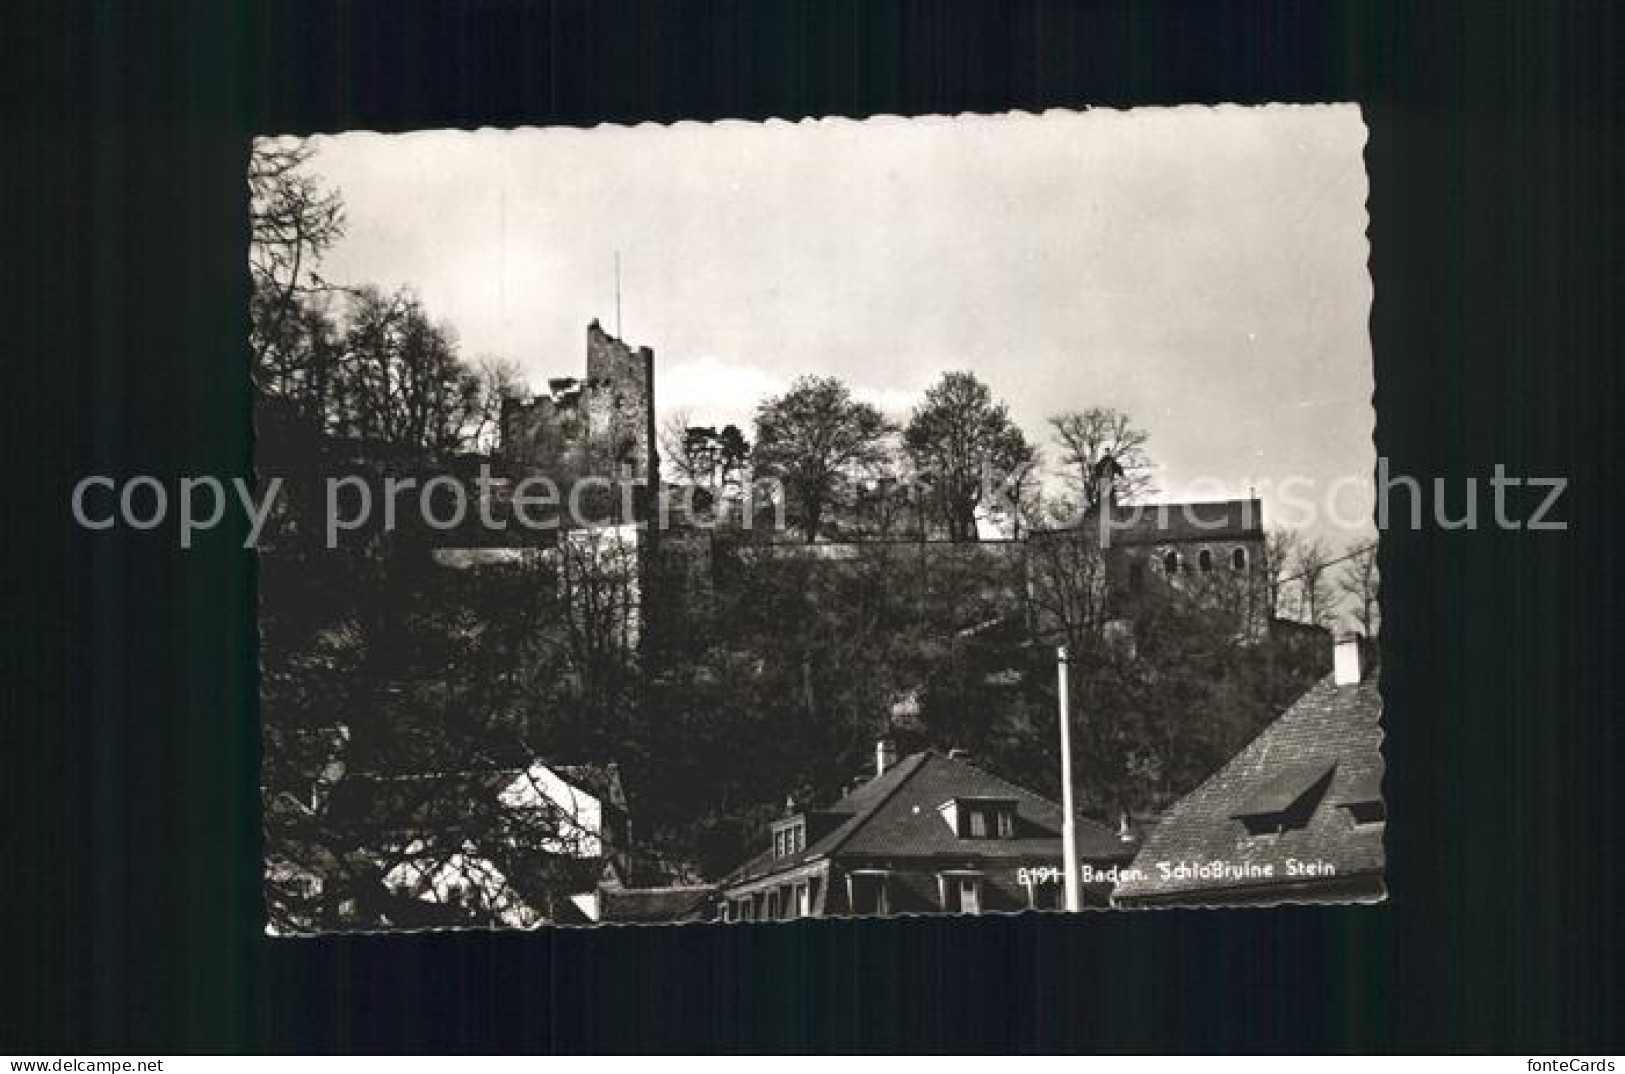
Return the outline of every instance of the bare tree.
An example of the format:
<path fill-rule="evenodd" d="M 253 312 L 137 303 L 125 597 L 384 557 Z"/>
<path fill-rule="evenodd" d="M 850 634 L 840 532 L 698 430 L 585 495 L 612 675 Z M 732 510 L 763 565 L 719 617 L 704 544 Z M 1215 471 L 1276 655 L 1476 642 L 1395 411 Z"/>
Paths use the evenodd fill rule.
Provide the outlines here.
<path fill-rule="evenodd" d="M 1262 588 L 1267 619 L 1286 617 L 1289 611 L 1285 597 L 1285 587 L 1301 543 L 1300 535 L 1294 531 L 1277 528 L 1269 531 L 1265 537 L 1259 569 L 1259 583 Z"/>
<path fill-rule="evenodd" d="M 1127 414 L 1112 408 L 1093 407 L 1080 411 L 1067 411 L 1049 418 L 1055 441 L 1061 449 L 1061 463 L 1068 468 L 1086 512 L 1102 506 L 1109 492 L 1117 502 L 1132 502 L 1154 491 L 1150 474 L 1152 462 L 1145 448 L 1150 436 L 1143 430 L 1135 427 Z"/>
<path fill-rule="evenodd" d="M 300 139 L 262 139 L 255 143 L 249 161 L 250 223 L 250 266 L 255 296 L 251 340 L 258 372 L 263 366 L 270 351 L 286 340 L 288 322 L 297 318 L 301 299 L 324 287 L 314 271 L 321 257 L 343 233 L 344 225 L 343 203 L 339 192 L 325 189 L 306 169 L 313 149 Z"/>
<path fill-rule="evenodd" d="M 989 388 L 970 372 L 949 372 L 929 390 L 904 431 L 904 444 L 922 483 L 932 492 L 936 506 L 951 541 L 977 540 L 976 513 L 984 504 L 984 490 L 1002 485 L 1009 477 L 1032 470 L 1037 455 L 1008 414 L 1005 404 L 994 399 Z"/>
<path fill-rule="evenodd" d="M 264 565 L 281 575 L 262 601 L 262 688 L 267 909 L 277 931 L 416 925 L 527 925 L 554 916 L 570 894 L 589 888 L 602 864 L 605 833 L 598 819 L 537 775 L 522 713 L 544 684 L 557 684 L 558 653 L 571 651 L 573 590 L 565 585 L 557 558 L 532 557 L 519 573 L 424 575 L 414 554 L 338 552 L 336 562 Z"/>
<path fill-rule="evenodd" d="M 1292 572 L 1298 583 L 1298 616 L 1309 624 L 1330 628 L 1336 621 L 1336 597 L 1328 574 L 1331 558 L 1323 541 L 1317 538 L 1301 543 L 1292 562 Z"/>
<path fill-rule="evenodd" d="M 471 416 L 471 425 L 465 432 L 464 437 L 468 444 L 478 450 L 493 450 L 500 435 L 501 416 L 504 404 L 510 400 L 523 398 L 526 393 L 524 376 L 518 364 L 510 359 L 485 355 L 477 364 L 475 371 L 480 387 L 479 400 Z"/>
<path fill-rule="evenodd" d="M 669 469 L 671 478 L 682 483 L 695 484 L 704 484 L 708 476 L 705 465 L 699 460 L 690 457 L 688 451 L 688 431 L 693 426 L 692 413 L 686 409 L 677 409 L 667 413 L 660 423 L 658 435 L 662 461 Z"/>
<path fill-rule="evenodd" d="M 489 393 L 479 373 L 458 358 L 456 340 L 449 327 L 433 323 L 415 295 L 405 289 L 388 295 L 368 286 L 357 291 L 352 298 L 333 424 L 338 432 L 439 456 L 471 446 L 471 432 L 481 428 Z"/>
<path fill-rule="evenodd" d="M 1369 543 L 1350 554 L 1337 580 L 1339 590 L 1351 598 L 1354 608 L 1353 613 L 1365 637 L 1375 637 L 1380 625 L 1380 611 L 1378 601 L 1379 580 L 1377 564 L 1377 548 L 1375 543 Z"/>
<path fill-rule="evenodd" d="M 1034 447 L 996 489 L 994 498 L 987 509 L 997 515 L 1007 526 L 1012 539 L 1020 540 L 1034 518 L 1044 514 L 1042 480 L 1042 454 Z"/>
<path fill-rule="evenodd" d="M 1108 591 L 1107 566 L 1098 539 L 1093 533 L 1073 527 L 1044 528 L 1041 518 L 1063 520 L 1072 517 L 1076 506 L 1066 501 L 1048 501 L 1038 509 L 1033 532 L 1027 542 L 1027 595 L 1030 622 L 1041 636 L 1058 635 L 1073 652 L 1082 654 L 1095 648 L 1106 618 Z"/>
<path fill-rule="evenodd" d="M 834 377 L 805 376 L 798 379 L 787 393 L 761 402 L 756 413 L 756 444 L 753 457 L 757 477 L 779 480 L 789 503 L 792 518 L 809 543 L 815 541 L 826 521 L 830 508 L 847 504 L 853 480 L 874 469 L 885 458 L 883 439 L 892 428 L 875 406 L 853 399 L 846 385 Z"/>
<path fill-rule="evenodd" d="M 632 677 L 641 620 L 638 579 L 638 554 L 635 533 L 618 527 L 575 529 L 562 537 L 558 547 L 558 578 L 563 645 L 579 690 L 589 702 L 602 708 L 606 714 L 614 711 Z"/>

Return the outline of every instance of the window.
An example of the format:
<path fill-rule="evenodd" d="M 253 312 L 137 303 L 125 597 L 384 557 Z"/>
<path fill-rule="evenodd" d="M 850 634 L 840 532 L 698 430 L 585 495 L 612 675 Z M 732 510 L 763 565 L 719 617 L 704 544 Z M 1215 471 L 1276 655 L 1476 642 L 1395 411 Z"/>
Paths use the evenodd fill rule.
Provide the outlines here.
<path fill-rule="evenodd" d="M 1335 765 L 1322 761 L 1311 761 L 1284 767 L 1272 778 L 1257 788 L 1249 801 L 1232 816 L 1241 821 L 1248 834 L 1255 837 L 1278 835 L 1283 832 L 1306 827 L 1313 816 L 1333 776 Z"/>
<path fill-rule="evenodd" d="M 1382 793 L 1382 775 L 1381 770 L 1368 770 L 1354 772 L 1341 794 L 1339 804 L 1349 814 L 1356 829 L 1374 829 L 1385 825 L 1386 811 Z"/>
<path fill-rule="evenodd" d="M 887 879 L 884 873 L 853 873 L 848 876 L 852 913 L 859 915 L 884 915 L 890 912 Z"/>
<path fill-rule="evenodd" d="M 970 877 L 960 877 L 959 882 L 959 892 L 960 912 L 970 914 L 980 914 L 980 882 L 978 878 Z"/>
<path fill-rule="evenodd" d="M 1179 568 L 1179 557 L 1177 552 L 1173 551 L 1168 551 L 1163 558 L 1163 562 L 1165 573 L 1170 576 L 1177 575 Z"/>
<path fill-rule="evenodd" d="M 803 851 L 806 845 L 806 832 L 804 819 L 798 819 L 792 822 L 781 825 L 774 830 L 773 839 L 773 853 L 775 858 L 791 857 Z"/>
<path fill-rule="evenodd" d="M 1210 573 L 1213 569 L 1213 556 L 1209 549 L 1204 548 L 1199 551 L 1198 558 L 1198 569 L 1204 573 Z"/>
<path fill-rule="evenodd" d="M 1385 803 L 1380 800 L 1368 800 L 1341 803 L 1350 815 L 1356 828 L 1376 827 L 1384 824 L 1386 819 Z"/>
<path fill-rule="evenodd" d="M 1028 908 L 1038 910 L 1055 910 L 1061 908 L 1062 885 L 1059 881 L 1047 883 L 1044 877 L 1031 876 L 1026 886 Z M 1032 870 L 1034 874 L 1040 870 Z"/>
<path fill-rule="evenodd" d="M 981 913 L 981 876 L 969 873 L 948 873 L 938 875 L 939 890 L 944 911 L 950 913 L 977 914 Z"/>
<path fill-rule="evenodd" d="M 1247 567 L 1247 553 L 1245 548 L 1238 547 L 1232 550 L 1231 559 L 1231 566 L 1234 571 L 1244 571 Z"/>
<path fill-rule="evenodd" d="M 939 806 L 939 814 L 958 838 L 983 840 L 991 838 L 1012 838 L 1014 833 L 1017 804 L 1015 799 L 976 796 L 950 799 Z"/>

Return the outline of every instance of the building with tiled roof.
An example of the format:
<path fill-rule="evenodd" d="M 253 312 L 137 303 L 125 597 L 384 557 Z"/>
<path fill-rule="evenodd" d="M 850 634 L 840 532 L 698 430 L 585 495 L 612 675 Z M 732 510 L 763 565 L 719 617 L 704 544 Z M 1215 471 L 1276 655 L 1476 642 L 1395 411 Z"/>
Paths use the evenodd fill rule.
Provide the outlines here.
<path fill-rule="evenodd" d="M 642 888 L 625 888 L 603 885 L 594 894 L 591 915 L 593 922 L 608 924 L 641 924 L 706 921 L 714 919 L 717 888 L 709 885 L 682 885 Z"/>
<path fill-rule="evenodd" d="M 1382 703 L 1374 671 L 1362 666 L 1361 644 L 1354 640 L 1338 643 L 1333 672 L 1317 683 L 1219 771 L 1177 803 L 1164 816 L 1130 866 L 1120 872 L 1112 900 L 1118 905 L 1274 903 L 1278 902 L 1376 900 L 1383 897 L 1385 807 L 1382 798 Z"/>
<path fill-rule="evenodd" d="M 894 763 L 888 744 L 877 747 L 877 775 L 826 808 L 793 811 L 773 824 L 767 848 L 722 881 L 723 913 L 727 921 L 780 920 L 807 917 L 917 913 L 975 913 L 1058 907 L 1062 904 L 1061 808 L 1050 800 L 1005 780 L 956 755 L 923 750 Z M 1137 846 L 1104 825 L 1081 819 L 1076 827 L 1080 861 L 1101 869 L 1128 862 Z M 1093 902 L 1104 904 L 1108 887 L 1092 889 Z"/>
<path fill-rule="evenodd" d="M 1138 505 L 1118 505 L 1113 508 L 1112 543 L 1129 545 L 1216 542 L 1258 542 L 1264 537 L 1261 501 L 1256 498 L 1238 500 L 1208 501 Z"/>
<path fill-rule="evenodd" d="M 1106 610 L 1109 619 L 1128 621 L 1145 600 L 1161 600 L 1174 593 L 1198 599 L 1208 607 L 1227 609 L 1235 621 L 1238 635 L 1254 642 L 1266 636 L 1269 625 L 1264 573 L 1265 536 L 1261 501 L 1251 498 L 1225 501 L 1114 505 L 1106 516 L 1092 511 L 1073 527 L 1034 530 L 1028 537 L 1030 568 L 1042 577 L 1048 557 L 1067 552 L 1070 545 L 1081 542 L 1084 549 L 1099 549 L 1102 570 L 1095 576 L 1092 603 Z M 1049 628 L 1040 600 L 1039 629 Z"/>

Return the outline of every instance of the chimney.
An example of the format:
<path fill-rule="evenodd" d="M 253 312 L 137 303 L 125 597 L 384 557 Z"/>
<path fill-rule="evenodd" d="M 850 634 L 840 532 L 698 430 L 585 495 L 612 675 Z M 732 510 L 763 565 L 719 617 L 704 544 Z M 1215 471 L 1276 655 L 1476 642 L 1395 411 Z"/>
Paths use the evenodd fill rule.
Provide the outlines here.
<path fill-rule="evenodd" d="M 1345 686 L 1358 685 L 1362 680 L 1360 641 L 1358 634 L 1341 637 L 1336 644 L 1334 652 L 1334 681 L 1337 686 Z"/>
<path fill-rule="evenodd" d="M 885 774 L 897 762 L 896 744 L 888 738 L 882 737 L 876 741 L 875 752 L 875 774 L 877 778 Z"/>

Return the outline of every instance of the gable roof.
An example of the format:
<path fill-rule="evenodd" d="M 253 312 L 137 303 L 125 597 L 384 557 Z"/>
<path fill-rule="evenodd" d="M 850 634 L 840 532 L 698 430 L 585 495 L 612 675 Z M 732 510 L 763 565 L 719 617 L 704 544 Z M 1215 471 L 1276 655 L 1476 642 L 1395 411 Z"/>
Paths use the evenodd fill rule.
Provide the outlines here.
<path fill-rule="evenodd" d="M 852 861 L 943 856 L 965 859 L 1023 860 L 1060 854 L 1061 810 L 1055 803 L 966 761 L 927 750 L 913 754 L 818 813 L 839 820 L 798 854 L 776 859 L 770 849 L 747 862 L 728 878 L 729 883 L 741 883 L 829 857 Z M 1012 838 L 960 838 L 938 810 L 953 799 L 998 799 L 1016 804 L 1015 832 Z M 1108 826 L 1079 818 L 1076 834 L 1081 861 L 1125 861 L 1133 852 L 1133 844 L 1124 844 Z"/>
<path fill-rule="evenodd" d="M 612 806 L 625 813 L 629 807 L 618 764 L 611 762 L 605 764 L 586 764 L 552 765 L 547 766 L 563 780 L 592 795 L 605 805 Z"/>
<path fill-rule="evenodd" d="M 626 801 L 616 766 L 550 765 L 537 760 L 530 765 L 458 772 L 393 774 L 352 772 L 334 783 L 325 816 L 330 824 L 376 837 L 429 834 L 444 838 L 487 833 L 509 808 L 504 803 L 504 794 L 539 767 L 556 776 L 562 784 L 625 811 Z"/>
<path fill-rule="evenodd" d="M 600 923 L 651 923 L 701 919 L 716 891 L 715 887 L 704 885 L 630 889 L 626 888 L 599 887 Z"/>
<path fill-rule="evenodd" d="M 1380 877 L 1384 862 L 1382 827 L 1357 825 L 1345 803 L 1377 800 L 1383 771 L 1380 693 L 1374 676 L 1356 685 L 1338 686 L 1330 674 L 1318 682 L 1214 775 L 1174 805 L 1158 824 L 1113 894 L 1120 902 L 1180 895 L 1193 900 L 1303 881 L 1287 875 L 1286 860 L 1330 863 L 1338 883 L 1359 877 Z M 1252 837 L 1240 817 L 1289 812 L 1300 802 L 1308 817 L 1296 816 L 1280 833 Z M 1234 867 L 1201 875 L 1165 877 L 1157 864 Z M 1270 879 L 1257 875 L 1266 866 L 1273 870 Z"/>
<path fill-rule="evenodd" d="M 1254 540 L 1263 538 L 1263 518 L 1261 501 L 1254 499 L 1124 506 L 1118 508 L 1112 535 L 1114 543 L 1137 544 L 1179 541 L 1216 541 L 1241 539 Z"/>
<path fill-rule="evenodd" d="M 1262 501 L 1252 498 L 1220 501 L 1119 505 L 1114 510 L 1110 539 L 1113 545 L 1144 545 L 1161 543 L 1248 540 L 1263 540 Z M 1029 536 L 1040 541 L 1049 536 L 1063 537 L 1082 534 L 1097 540 L 1101 529 L 1097 513 L 1091 511 L 1078 525 L 1053 529 L 1035 529 Z"/>

